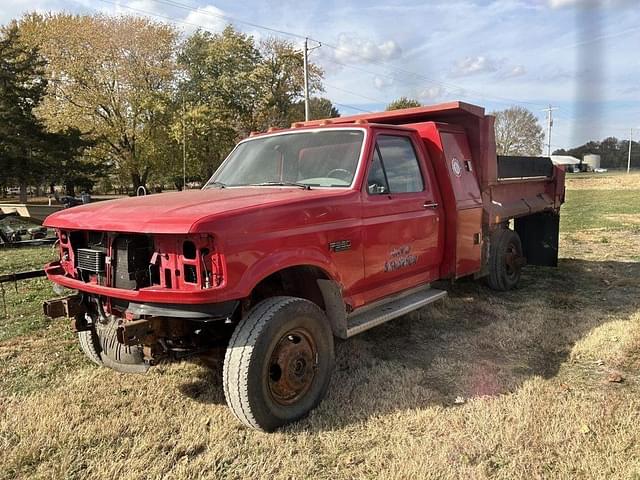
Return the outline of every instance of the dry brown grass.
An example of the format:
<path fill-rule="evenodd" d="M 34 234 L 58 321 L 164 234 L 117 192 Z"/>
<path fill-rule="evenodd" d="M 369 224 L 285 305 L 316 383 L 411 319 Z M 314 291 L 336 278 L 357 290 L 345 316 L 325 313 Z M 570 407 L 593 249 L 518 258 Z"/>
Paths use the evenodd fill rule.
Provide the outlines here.
<path fill-rule="evenodd" d="M 583 189 L 592 190 L 596 189 L 601 190 L 636 190 L 640 189 L 640 172 L 634 171 L 629 174 L 625 172 L 620 171 L 604 174 L 588 173 L 570 174 L 566 174 L 566 185 L 568 189 L 575 190 L 581 190 Z"/>
<path fill-rule="evenodd" d="M 595 230 L 562 235 L 562 259 L 558 269 L 527 268 L 520 290 L 499 294 L 471 281 L 456 283 L 446 301 L 337 344 L 337 367 L 327 399 L 309 418 L 276 434 L 262 434 L 242 428 L 224 405 L 219 370 L 189 363 L 154 368 L 146 376 L 128 376 L 94 367 L 83 359 L 63 321 L 0 342 L 0 479 L 27 478 L 291 478 L 640 478 L 640 280 L 640 240 L 635 232 Z M 28 293 L 30 284 L 24 283 L 19 294 L 8 292 L 15 301 Z M 606 380 L 613 372 L 622 376 L 621 383 Z"/>

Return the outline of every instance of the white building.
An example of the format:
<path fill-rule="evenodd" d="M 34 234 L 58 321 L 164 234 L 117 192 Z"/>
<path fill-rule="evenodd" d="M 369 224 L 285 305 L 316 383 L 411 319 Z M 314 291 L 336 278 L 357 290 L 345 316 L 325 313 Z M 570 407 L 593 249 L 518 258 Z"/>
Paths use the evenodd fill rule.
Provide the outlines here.
<path fill-rule="evenodd" d="M 550 157 L 554 165 L 564 166 L 567 172 L 579 172 L 579 167 L 581 160 L 572 156 L 566 155 L 551 155 Z"/>

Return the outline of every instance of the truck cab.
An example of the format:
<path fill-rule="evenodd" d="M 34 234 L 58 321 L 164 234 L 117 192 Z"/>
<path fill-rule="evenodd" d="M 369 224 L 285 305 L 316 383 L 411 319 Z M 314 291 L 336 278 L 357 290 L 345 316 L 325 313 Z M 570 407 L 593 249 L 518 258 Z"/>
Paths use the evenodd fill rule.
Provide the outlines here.
<path fill-rule="evenodd" d="M 564 193 L 563 173 L 547 160 L 496 156 L 492 120 L 481 107 L 455 102 L 448 104 L 296 124 L 292 128 L 253 135 L 239 143 L 202 190 L 94 203 L 52 214 L 44 224 L 57 230 L 61 259 L 46 266 L 46 273 L 53 282 L 76 291 L 73 295 L 44 303 L 49 317 L 71 316 L 83 352 L 95 363 L 125 372 L 142 373 L 159 362 L 224 352 L 224 395 L 235 416 L 247 426 L 270 431 L 304 416 L 323 399 L 333 368 L 333 337 L 345 339 L 444 297 L 447 291 L 431 288 L 432 281 L 470 276 L 485 277 L 496 291 L 516 287 L 524 262 L 551 265 L 557 260 L 557 220 Z"/>

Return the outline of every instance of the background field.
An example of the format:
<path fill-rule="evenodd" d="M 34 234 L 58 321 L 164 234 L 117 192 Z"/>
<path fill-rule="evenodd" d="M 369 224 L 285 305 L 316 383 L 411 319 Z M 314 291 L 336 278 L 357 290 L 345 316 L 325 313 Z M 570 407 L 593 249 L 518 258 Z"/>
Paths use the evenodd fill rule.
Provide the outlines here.
<path fill-rule="evenodd" d="M 446 301 L 337 344 L 337 366 L 328 397 L 309 418 L 276 434 L 263 434 L 241 428 L 224 405 L 219 369 L 210 370 L 193 362 L 156 368 L 144 376 L 127 376 L 93 366 L 82 356 L 66 321 L 47 321 L 41 314 L 41 301 L 52 296 L 51 285 L 41 279 L 5 286 L 6 318 L 0 308 L 0 478 L 297 478 L 640 478 L 640 173 L 629 176 L 570 176 L 561 226 L 561 261 L 558 269 L 527 267 L 519 290 L 498 294 L 475 282 L 457 282 Z M 53 255 L 50 247 L 17 251 L 0 251 L 0 274 L 39 266 Z"/>

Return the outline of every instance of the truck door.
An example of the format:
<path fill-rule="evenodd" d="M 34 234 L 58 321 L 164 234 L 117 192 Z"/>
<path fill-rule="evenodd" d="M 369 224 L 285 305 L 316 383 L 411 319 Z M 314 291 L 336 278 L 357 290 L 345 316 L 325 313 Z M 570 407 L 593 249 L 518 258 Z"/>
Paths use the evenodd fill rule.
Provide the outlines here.
<path fill-rule="evenodd" d="M 416 148 L 411 133 L 392 131 L 377 133 L 375 147 L 370 158 L 363 191 L 363 237 L 365 272 L 365 289 L 371 293 L 369 301 L 437 278 L 440 259 L 440 218 L 443 209 L 438 205 L 436 193 L 427 173 L 423 150 Z"/>

